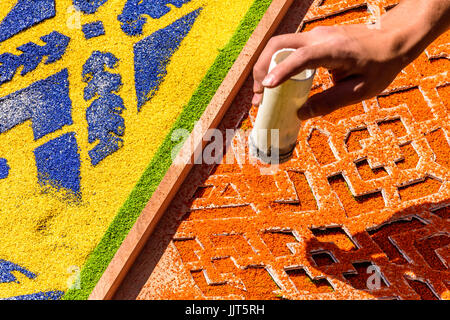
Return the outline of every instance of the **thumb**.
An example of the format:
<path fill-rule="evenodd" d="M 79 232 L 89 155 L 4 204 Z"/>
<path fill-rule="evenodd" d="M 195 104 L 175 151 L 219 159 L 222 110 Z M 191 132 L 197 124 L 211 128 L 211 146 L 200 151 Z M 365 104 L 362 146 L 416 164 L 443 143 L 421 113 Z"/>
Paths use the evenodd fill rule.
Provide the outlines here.
<path fill-rule="evenodd" d="M 322 116 L 330 113 L 341 107 L 359 102 L 368 97 L 365 82 L 363 76 L 357 76 L 341 82 L 339 82 L 334 86 L 324 91 L 311 96 L 304 106 L 298 110 L 298 117 L 302 120 L 306 120 L 312 117 Z"/>

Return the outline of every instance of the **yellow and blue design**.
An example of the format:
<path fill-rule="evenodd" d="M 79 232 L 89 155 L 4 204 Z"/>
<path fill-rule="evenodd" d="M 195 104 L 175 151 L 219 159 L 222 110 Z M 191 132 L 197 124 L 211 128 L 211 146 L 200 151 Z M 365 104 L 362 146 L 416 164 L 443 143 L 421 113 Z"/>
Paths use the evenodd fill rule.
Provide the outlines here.
<path fill-rule="evenodd" d="M 73 270 L 81 270 L 119 212 L 130 195 L 153 159 L 157 163 L 157 152 L 221 51 L 230 41 L 255 0 L 226 1 L 220 0 L 9 0 L 0 2 L 0 193 L 2 204 L 0 208 L 0 299 L 59 299 L 73 284 L 68 280 L 78 278 Z M 149 194 L 144 194 L 140 202 L 148 200 Z"/>

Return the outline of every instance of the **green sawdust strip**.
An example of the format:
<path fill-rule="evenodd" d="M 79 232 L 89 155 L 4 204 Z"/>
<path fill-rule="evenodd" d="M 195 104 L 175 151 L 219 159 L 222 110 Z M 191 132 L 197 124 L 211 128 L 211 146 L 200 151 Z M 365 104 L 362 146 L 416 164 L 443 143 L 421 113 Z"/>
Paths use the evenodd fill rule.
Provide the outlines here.
<path fill-rule="evenodd" d="M 172 128 L 128 198 L 112 222 L 98 245 L 89 256 L 81 272 L 81 289 L 70 289 L 62 298 L 66 300 L 77 299 L 87 299 L 123 241 L 171 165 L 171 152 L 179 141 L 171 141 L 172 132 L 177 129 L 186 129 L 191 132 L 195 123 L 200 117 L 216 92 L 254 30 L 271 3 L 271 0 L 255 0 L 228 44 L 221 50 L 215 61 L 203 79 L 188 103 L 180 114 Z"/>

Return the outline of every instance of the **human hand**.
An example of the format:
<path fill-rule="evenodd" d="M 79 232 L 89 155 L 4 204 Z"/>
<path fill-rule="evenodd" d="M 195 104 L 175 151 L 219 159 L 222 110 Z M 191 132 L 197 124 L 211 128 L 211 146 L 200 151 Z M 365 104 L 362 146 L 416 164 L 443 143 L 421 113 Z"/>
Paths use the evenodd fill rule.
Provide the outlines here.
<path fill-rule="evenodd" d="M 395 78 L 404 67 L 411 62 L 424 50 L 426 46 L 448 27 L 448 22 L 442 22 L 449 14 L 449 6 L 443 6 L 441 0 L 432 0 L 425 2 L 418 0 L 407 0 L 383 16 L 377 29 L 364 24 L 326 27 L 318 27 L 309 32 L 278 36 L 271 39 L 264 50 L 254 68 L 254 96 L 252 102 L 255 106 L 261 103 L 264 87 L 272 88 L 279 85 L 292 76 L 306 69 L 312 69 L 322 67 L 329 69 L 333 77 L 335 85 L 327 90 L 316 94 L 309 99 L 304 107 L 299 110 L 298 114 L 301 119 L 327 114 L 342 106 L 356 103 L 374 96 L 383 91 Z M 271 58 L 274 53 L 283 48 L 290 48 L 297 49 L 289 57 L 267 74 Z M 411 17 L 412 13 L 416 13 L 416 17 Z M 435 12 L 442 12 L 441 16 Z M 420 4 L 424 7 L 421 11 Z"/>

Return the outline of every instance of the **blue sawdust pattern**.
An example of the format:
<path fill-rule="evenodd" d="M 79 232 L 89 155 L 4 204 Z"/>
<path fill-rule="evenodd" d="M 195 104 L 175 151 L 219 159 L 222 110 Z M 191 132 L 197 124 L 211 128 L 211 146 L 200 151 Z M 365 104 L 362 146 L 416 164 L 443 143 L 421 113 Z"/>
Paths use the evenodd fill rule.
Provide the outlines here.
<path fill-rule="evenodd" d="M 44 187 L 48 186 L 73 193 L 81 200 L 81 162 L 76 133 L 72 132 L 58 134 L 43 141 L 45 136 L 73 124 L 72 115 L 72 102 L 69 96 L 69 73 L 67 69 L 62 70 L 44 79 L 36 81 L 30 85 L 0 98 L 0 135 L 25 122 L 30 120 L 34 141 L 41 141 L 34 151 L 38 183 Z M 119 61 L 112 53 L 106 52 L 94 51 L 83 66 L 82 78 L 86 85 L 83 98 L 91 104 L 86 110 L 86 118 L 88 126 L 88 141 L 93 147 L 88 152 L 92 165 L 96 165 L 123 146 L 123 137 L 125 130 L 125 121 L 121 114 L 125 108 L 123 99 L 118 95 L 122 84 L 122 77 L 115 70 Z M 167 27 L 157 31 L 134 45 L 134 65 L 138 110 L 154 96 L 167 73 L 167 66 L 171 58 L 190 31 L 202 9 L 200 8 L 179 19 Z M 0 52 L 0 87 L 5 83 L 11 81 L 19 74 L 25 76 L 42 65 L 57 62 L 65 55 L 71 38 L 59 32 L 54 31 L 40 37 L 44 44 L 40 46 L 35 39 L 16 48 L 16 52 Z M 0 23 L 0 43 L 56 15 L 55 0 L 16 0 L 16 4 Z M 179 8 L 192 0 L 127 0 L 122 13 L 117 18 L 121 24 L 122 30 L 129 36 L 141 35 L 148 17 L 158 19 L 170 12 L 172 6 Z M 36 279 L 38 275 L 15 263 L 0 259 L 0 283 L 18 283 L 24 279 Z M 0 300 L 58 300 L 64 295 L 64 291 L 43 291 L 34 293 L 16 296 Z M 85 14 L 93 14 L 109 0 L 72 0 L 74 7 Z M 86 40 L 105 35 L 105 28 L 102 20 L 83 24 L 82 31 Z M 0 157 L 0 179 L 8 178 L 10 171 L 7 160 Z"/>
<path fill-rule="evenodd" d="M 32 120 L 32 127 L 35 140 L 60 129 L 65 125 L 72 125 L 71 111 L 72 107 L 69 92 L 68 71 L 65 69 L 45 79 L 35 82 L 26 88 L 0 98 L 0 134 L 28 120 Z M 50 181 L 60 187 L 72 190 L 76 192 L 80 190 L 80 179 L 79 175 L 80 163 L 76 141 L 73 132 L 52 140 L 35 149 L 35 155 L 38 171 L 38 179 L 43 183 Z M 46 56 L 45 65 L 58 61 L 64 54 L 70 39 L 64 35 L 55 31 L 39 38 L 46 43 L 43 47 L 31 41 L 16 48 L 23 53 L 17 55 L 6 52 L 0 53 L 0 85 L 11 80 L 20 68 L 23 76 L 36 69 Z M 0 23 L 0 43 L 29 28 L 47 19 L 55 17 L 55 0 L 19 0 Z M 37 275 L 23 267 L 12 262 L 0 259 L 0 283 L 20 283 L 17 277 L 18 273 L 31 280 L 35 279 Z M 63 296 L 64 291 L 47 291 L 11 297 L 2 300 L 58 300 Z M 6 159 L 0 157 L 0 180 L 8 177 L 10 169 Z"/>
<path fill-rule="evenodd" d="M 54 139 L 40 146 L 34 150 L 39 182 L 43 185 L 50 185 L 53 187 L 58 189 L 63 188 L 78 193 L 80 190 L 80 157 L 78 153 L 78 148 L 75 133 L 71 132 Z"/>
<path fill-rule="evenodd" d="M 141 107 L 154 96 L 167 73 L 166 69 L 171 57 L 179 47 L 182 40 L 186 37 L 203 8 L 199 8 L 176 21 L 167 27 L 156 32 L 135 44 L 134 49 L 135 81 L 138 109 L 139 112 Z"/>
<path fill-rule="evenodd" d="M 35 274 L 16 264 L 6 260 L 0 259 L 0 283 L 7 283 L 14 282 L 18 283 L 17 279 L 13 272 L 19 272 L 26 276 L 27 278 L 32 279 L 36 278 Z"/>
<path fill-rule="evenodd" d="M 4 179 L 8 177 L 10 168 L 9 167 L 7 163 L 7 160 L 3 158 L 0 158 L 0 179 Z"/>
<path fill-rule="evenodd" d="M 72 119 L 71 114 L 72 104 L 69 95 L 69 90 L 68 71 L 65 69 L 45 79 L 37 81 L 28 87 L 11 94 L 0 99 L 0 133 L 7 131 L 15 126 L 32 118 L 32 127 L 35 140 L 39 139 L 48 134 L 60 129 L 65 125 L 72 125 Z"/>
<path fill-rule="evenodd" d="M 105 35 L 104 24 L 100 21 L 90 23 L 82 25 L 82 30 L 86 39 L 89 39 L 103 35 Z"/>
<path fill-rule="evenodd" d="M 58 61 L 64 54 L 71 38 L 55 31 L 40 38 L 47 44 L 43 46 L 40 46 L 32 42 L 27 43 L 17 48 L 24 53 L 17 55 L 9 53 L 4 53 L 0 54 L 0 85 L 11 80 L 13 78 L 20 66 L 24 66 L 20 74 L 23 76 L 36 69 L 45 56 L 46 58 L 45 64 L 49 64 Z"/>
<path fill-rule="evenodd" d="M 118 16 L 118 19 L 121 23 L 121 27 L 124 32 L 130 36 L 141 35 L 143 32 L 143 27 L 148 19 L 142 15 L 148 15 L 154 19 L 159 19 L 171 10 L 168 5 L 171 4 L 180 9 L 182 5 L 191 1 L 192 0 L 128 0 L 125 5 L 121 15 Z"/>
<path fill-rule="evenodd" d="M 97 97 L 86 110 L 86 117 L 88 124 L 88 139 L 89 143 L 93 143 L 98 140 L 99 142 L 89 153 L 92 165 L 96 165 L 108 156 L 122 147 L 124 141 L 118 136 L 123 136 L 125 129 L 125 124 L 124 120 L 120 115 L 125 108 L 124 103 L 121 97 L 113 93 L 119 91 L 122 84 L 120 75 L 106 71 L 105 68 L 114 69 L 119 60 L 111 53 L 105 52 L 94 51 L 83 67 L 83 81 L 88 83 L 84 90 L 84 99 L 87 101 Z"/>
<path fill-rule="evenodd" d="M 17 278 L 14 272 L 20 273 L 29 279 L 34 279 L 38 276 L 36 274 L 12 262 L 0 259 L 0 283 L 20 283 Z M 31 294 L 23 295 L 1 299 L 0 300 L 59 300 L 64 293 L 63 291 L 49 291 L 47 292 L 39 292 Z"/>
<path fill-rule="evenodd" d="M 54 17 L 56 13 L 54 0 L 19 0 L 13 8 L 0 23 L 0 43 L 26 29 L 49 18 Z"/>
<path fill-rule="evenodd" d="M 75 8 L 87 14 L 92 14 L 96 12 L 100 6 L 101 6 L 107 2 L 109 0 L 73 0 L 73 4 Z"/>

